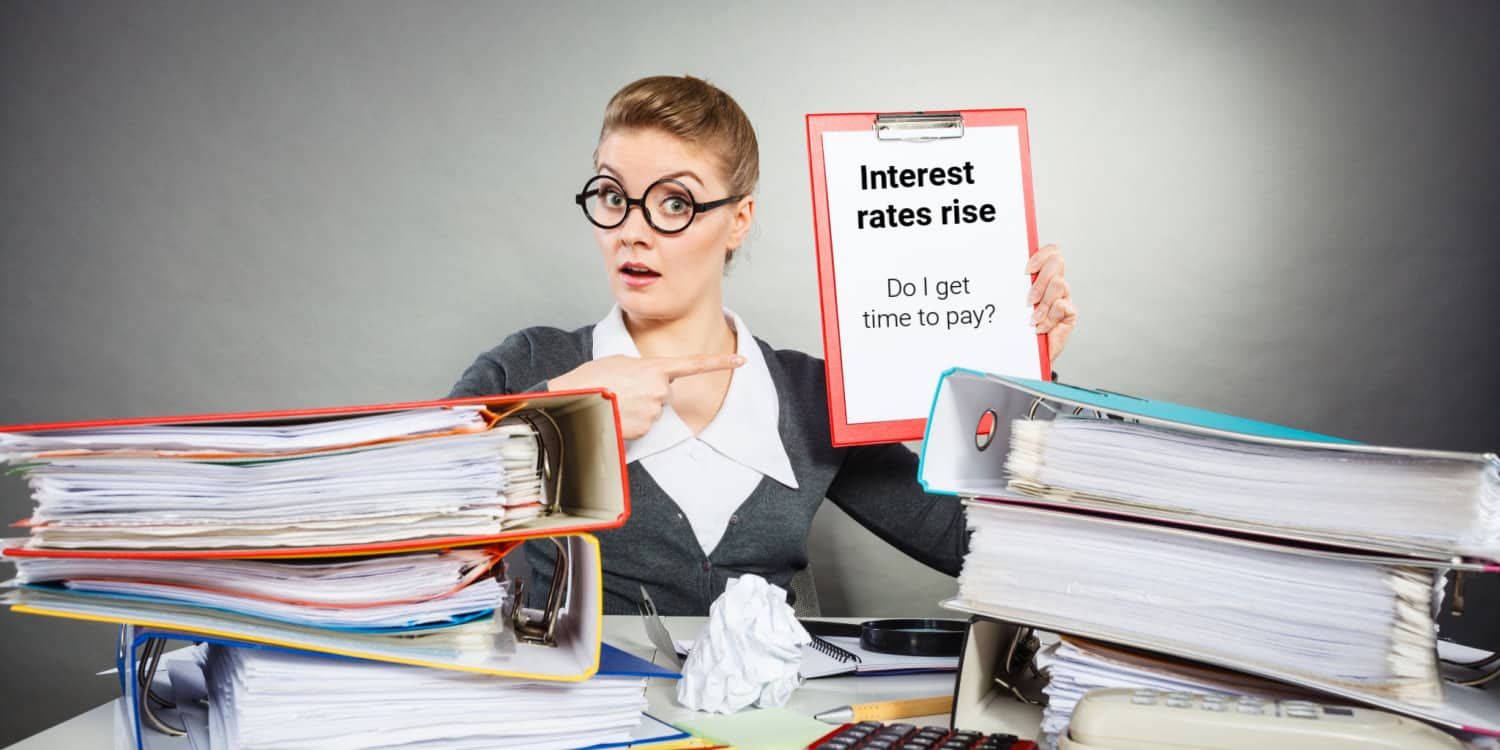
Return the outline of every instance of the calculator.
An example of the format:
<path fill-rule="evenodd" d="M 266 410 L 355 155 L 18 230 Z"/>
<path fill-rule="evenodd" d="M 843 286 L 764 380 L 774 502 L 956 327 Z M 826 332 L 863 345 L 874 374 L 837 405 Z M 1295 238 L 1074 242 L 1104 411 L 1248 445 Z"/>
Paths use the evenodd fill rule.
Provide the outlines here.
<path fill-rule="evenodd" d="M 1036 750 L 1036 743 L 1008 734 L 987 734 L 975 731 L 951 729 L 937 726 L 919 727 L 912 724 L 865 721 L 843 725 L 808 746 L 808 750 Z"/>

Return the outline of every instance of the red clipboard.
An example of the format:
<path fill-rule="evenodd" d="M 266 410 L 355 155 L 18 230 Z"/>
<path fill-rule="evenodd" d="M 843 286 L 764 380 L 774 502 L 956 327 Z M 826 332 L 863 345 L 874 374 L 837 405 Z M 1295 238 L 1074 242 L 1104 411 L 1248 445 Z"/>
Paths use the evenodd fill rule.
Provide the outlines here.
<path fill-rule="evenodd" d="M 624 524 L 630 512 L 629 486 L 616 396 L 605 389 L 581 390 L 487 396 L 387 404 L 276 411 L 211 414 L 0 426 L 0 432 L 41 432 L 95 427 L 248 423 L 287 424 L 344 416 L 357 416 L 443 406 L 484 405 L 500 413 L 525 404 L 528 409 L 547 410 L 558 427 L 557 439 L 570 449 L 578 448 L 598 460 L 566 462 L 560 469 L 561 493 L 558 513 L 533 519 L 494 535 L 431 537 L 348 545 L 291 547 L 190 549 L 69 549 L 5 546 L 0 555 L 18 557 L 172 559 L 236 558 L 243 559 L 276 559 L 383 554 L 475 546 L 616 528 Z"/>
<path fill-rule="evenodd" d="M 1022 109 L 980 109 L 940 112 L 807 114 L 806 118 L 810 174 L 831 435 L 835 446 L 911 441 L 923 438 L 927 409 L 923 409 L 920 416 L 880 421 L 850 422 L 846 398 L 845 360 L 839 313 L 824 145 L 824 134 L 843 131 L 872 131 L 879 140 L 928 140 L 959 137 L 969 128 L 1009 127 L 1017 129 L 1024 219 L 1028 254 L 1036 254 L 1038 247 L 1026 111 Z M 1025 372 L 1007 373 L 1024 376 L 1039 374 L 1044 380 L 1050 375 L 1050 359 L 1046 335 L 1035 336 L 1039 363 L 1037 373 Z M 932 388 L 945 370 L 968 363 L 932 361 Z"/>

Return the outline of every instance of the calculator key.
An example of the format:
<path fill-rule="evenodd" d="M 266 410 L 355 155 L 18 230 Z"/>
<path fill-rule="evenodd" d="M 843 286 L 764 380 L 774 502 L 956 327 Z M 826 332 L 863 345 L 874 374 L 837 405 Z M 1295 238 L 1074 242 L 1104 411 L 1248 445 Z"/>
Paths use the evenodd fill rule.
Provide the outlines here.
<path fill-rule="evenodd" d="M 916 725 L 904 723 L 895 723 L 887 726 L 885 731 L 894 731 L 898 732 L 903 736 L 917 729 Z"/>
<path fill-rule="evenodd" d="M 817 750 L 848 750 L 853 747 L 855 742 L 839 738 L 834 739 L 827 741 L 817 746 Z"/>
<path fill-rule="evenodd" d="M 906 741 L 902 746 L 903 749 L 908 748 L 912 748 L 915 750 L 928 750 L 936 745 L 937 740 L 923 737 L 920 735 Z"/>

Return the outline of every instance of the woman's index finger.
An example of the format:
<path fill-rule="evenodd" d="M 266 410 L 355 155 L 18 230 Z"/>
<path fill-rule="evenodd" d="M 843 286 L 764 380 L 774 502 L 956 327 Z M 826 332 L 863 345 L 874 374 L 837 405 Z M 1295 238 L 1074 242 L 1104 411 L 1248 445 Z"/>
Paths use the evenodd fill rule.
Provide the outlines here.
<path fill-rule="evenodd" d="M 744 358 L 737 354 L 710 354 L 678 357 L 653 358 L 661 367 L 662 373 L 670 380 L 686 376 L 721 370 L 736 368 L 744 363 Z"/>

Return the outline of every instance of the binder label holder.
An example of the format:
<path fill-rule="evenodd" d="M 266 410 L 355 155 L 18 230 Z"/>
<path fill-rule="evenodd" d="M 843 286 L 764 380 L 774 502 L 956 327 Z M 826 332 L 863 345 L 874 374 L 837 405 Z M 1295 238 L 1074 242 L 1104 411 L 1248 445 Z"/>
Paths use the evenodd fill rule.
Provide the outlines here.
<path fill-rule="evenodd" d="M 1018 272 L 1027 257 L 1038 250 L 1025 110 L 992 109 L 936 113 L 864 114 L 813 114 L 806 117 L 832 440 L 838 446 L 921 439 L 931 384 L 944 369 L 955 364 L 1017 375 L 1046 375 L 1050 363 L 1045 336 L 1037 336 L 1030 322 L 1029 280 Z"/>

